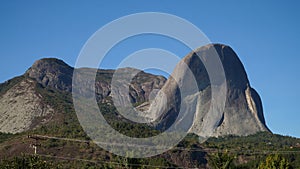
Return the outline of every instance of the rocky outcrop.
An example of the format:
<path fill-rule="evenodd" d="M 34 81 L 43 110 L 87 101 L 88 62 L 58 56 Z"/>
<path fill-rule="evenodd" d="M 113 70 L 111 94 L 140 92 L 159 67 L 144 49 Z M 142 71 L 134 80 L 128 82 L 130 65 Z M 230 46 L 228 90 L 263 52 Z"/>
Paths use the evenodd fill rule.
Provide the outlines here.
<path fill-rule="evenodd" d="M 181 108 L 180 103 L 184 103 L 194 115 L 193 122 L 189 131 L 203 137 L 230 135 L 237 135 L 241 136 L 256 133 L 260 131 L 269 131 L 266 126 L 263 114 L 262 104 L 259 96 L 255 90 L 251 88 L 244 67 L 236 54 L 230 47 L 220 44 L 214 44 L 212 45 L 204 46 L 192 52 L 182 60 L 184 63 L 179 63 L 172 74 L 173 78 L 168 79 L 165 85 L 162 89 L 159 95 L 166 95 L 163 97 L 157 97 L 150 106 L 148 112 L 152 117 L 154 119 L 160 119 L 154 123 L 158 128 L 168 128 L 175 120 Z M 211 86 L 210 79 L 202 61 L 200 60 L 198 56 L 202 57 L 204 61 L 214 52 L 216 52 L 220 59 L 224 68 L 224 72 L 226 77 L 226 81 L 227 87 L 225 108 L 223 111 L 216 114 L 208 114 L 211 104 L 212 94 L 211 88 L 213 87 L 218 88 L 218 86 Z M 186 77 L 188 73 L 187 69 L 183 65 L 187 65 L 193 74 L 197 82 L 198 88 L 196 92 L 190 93 L 183 98 L 181 98 L 179 87 L 186 86 L 193 87 Z M 220 89 L 223 82 L 219 81 Z M 179 81 L 175 81 L 174 79 L 180 79 Z"/>
<path fill-rule="evenodd" d="M 74 69 L 65 63 L 61 60 L 53 58 L 46 58 L 37 61 L 26 71 L 25 75 L 32 79 L 36 81 L 44 87 L 55 89 L 57 90 L 71 92 L 72 88 L 72 78 Z M 132 103 L 140 103 L 148 101 L 150 94 L 153 89 L 160 89 L 164 84 L 166 80 L 163 76 L 158 76 L 147 73 L 136 69 L 130 68 L 121 68 L 120 71 L 124 73 L 124 77 L 128 73 L 134 71 L 139 73 L 133 78 L 131 83 L 129 87 L 129 95 Z M 111 85 L 110 87 L 111 80 L 114 74 L 115 70 L 105 70 L 101 69 L 97 70 L 96 69 L 84 68 L 80 68 L 81 72 L 83 72 L 80 78 L 85 79 L 85 76 L 91 76 L 94 71 L 96 70 L 97 72 L 95 84 L 93 84 L 90 82 L 85 82 L 87 86 L 95 85 L 95 91 L 98 100 L 100 101 L 111 95 L 111 90 Z M 78 92 L 84 93 L 84 91 L 80 91 Z M 122 84 L 122 82 L 119 83 Z"/>
<path fill-rule="evenodd" d="M 44 87 L 54 88 L 60 90 L 69 91 L 70 93 L 72 85 L 72 80 L 73 68 L 68 65 L 61 60 L 53 58 L 47 58 L 36 61 L 26 72 L 25 75 L 35 80 Z"/>
<path fill-rule="evenodd" d="M 35 87 L 36 83 L 30 79 L 25 79 L 11 88 L 4 94 L 5 95 L 0 96 L 0 132 L 11 133 L 16 133 L 25 131 L 33 128 L 39 125 L 41 125 L 51 120 L 54 110 L 51 106 L 48 105 L 43 102 L 43 98 L 40 94 L 35 91 Z M 35 124 L 35 119 L 39 118 L 39 122 Z"/>

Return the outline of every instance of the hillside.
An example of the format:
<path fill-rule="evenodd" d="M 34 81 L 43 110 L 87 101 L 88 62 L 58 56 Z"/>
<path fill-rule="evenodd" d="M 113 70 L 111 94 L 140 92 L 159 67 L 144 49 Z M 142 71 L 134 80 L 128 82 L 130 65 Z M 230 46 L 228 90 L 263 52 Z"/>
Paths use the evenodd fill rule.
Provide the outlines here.
<path fill-rule="evenodd" d="M 38 141 L 39 146 L 37 152 L 37 156 L 43 160 L 47 161 L 48 165 L 60 166 L 60 168 L 105 168 L 103 167 L 112 168 L 182 168 L 212 168 L 209 163 L 211 158 L 219 154 L 229 154 L 233 159 L 231 166 L 234 168 L 257 168 L 259 164 L 263 162 L 267 157 L 273 154 L 277 154 L 285 158 L 289 161 L 291 167 L 296 168 L 300 168 L 300 149 L 299 145 L 300 139 L 265 133 L 258 133 L 258 134 L 247 136 L 228 136 L 220 138 L 212 138 L 201 144 L 198 141 L 197 136 L 193 135 L 188 135 L 184 140 L 171 150 L 163 154 L 149 158 L 139 159 L 124 158 L 113 155 L 101 149 L 91 142 L 87 138 L 75 139 L 67 139 L 64 137 L 52 137 L 46 138 L 50 135 L 30 135 L 40 137 Z M 27 158 L 34 153 L 34 149 L 29 146 L 35 143 L 35 139 L 29 139 L 25 133 L 23 134 L 12 135 L 0 134 L 1 158 L 0 166 L 7 163 L 12 157 Z M 27 156 L 22 157 L 22 153 Z M 37 130 L 35 133 L 39 133 Z M 7 161 L 2 160 L 7 159 Z"/>
<path fill-rule="evenodd" d="M 0 132 L 16 133 L 30 130 L 49 122 L 54 122 L 57 117 L 55 116 L 61 116 L 60 109 L 63 104 L 70 103 L 72 104 L 71 94 L 72 84 L 72 78 L 73 68 L 69 66 L 60 60 L 52 58 L 37 60 L 26 72 L 24 75 L 14 78 L 0 85 Z M 149 95 L 153 89 L 160 89 L 166 80 L 163 76 L 157 76 L 143 72 L 140 72 L 132 81 L 130 88 L 130 97 L 132 104 L 139 104 L 148 100 Z M 113 70 L 98 70 L 96 84 L 95 84 L 97 100 L 100 103 L 110 101 L 111 86 L 109 84 L 114 72 Z M 82 69 L 87 73 L 93 69 Z M 122 71 L 132 70 L 130 68 L 123 68 Z"/>

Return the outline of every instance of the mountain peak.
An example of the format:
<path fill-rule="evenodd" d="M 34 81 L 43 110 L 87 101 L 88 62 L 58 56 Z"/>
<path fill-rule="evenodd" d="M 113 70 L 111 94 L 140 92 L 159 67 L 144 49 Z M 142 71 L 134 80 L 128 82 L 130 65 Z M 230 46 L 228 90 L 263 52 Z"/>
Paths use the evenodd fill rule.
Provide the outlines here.
<path fill-rule="evenodd" d="M 29 77 L 36 80 L 39 83 L 44 87 L 48 87 L 55 88 L 61 90 L 71 91 L 72 81 L 73 68 L 66 64 L 66 63 L 59 59 L 53 58 L 46 58 L 38 60 L 24 73 Z"/>
<path fill-rule="evenodd" d="M 202 46 L 200 47 L 195 50 L 194 51 L 194 52 L 198 52 L 204 50 L 209 50 L 207 49 L 214 47 L 212 48 L 221 49 L 228 48 L 232 50 L 230 46 L 228 45 L 227 45 L 220 43 L 210 43 L 212 44 L 208 44 L 204 46 Z"/>
<path fill-rule="evenodd" d="M 196 49 L 183 58 L 183 61 L 189 66 L 191 70 L 196 76 L 197 82 L 201 82 L 201 84 L 198 84 L 200 90 L 207 87 L 210 83 L 210 79 L 209 79 L 207 71 L 204 65 L 204 62 L 207 62 L 207 58 L 217 54 L 223 66 L 223 67 L 227 82 L 228 87 L 239 88 L 245 90 L 249 85 L 249 81 L 246 72 L 242 63 L 237 55 L 234 51 L 230 46 L 218 43 L 213 44 L 209 44 Z M 216 67 L 217 70 L 221 68 Z"/>
<path fill-rule="evenodd" d="M 63 61 L 63 60 L 55 58 L 43 58 L 41 59 L 40 59 L 34 62 L 32 66 L 31 65 L 31 69 L 42 69 L 51 67 L 56 68 L 59 66 L 66 67 L 71 67 Z"/>

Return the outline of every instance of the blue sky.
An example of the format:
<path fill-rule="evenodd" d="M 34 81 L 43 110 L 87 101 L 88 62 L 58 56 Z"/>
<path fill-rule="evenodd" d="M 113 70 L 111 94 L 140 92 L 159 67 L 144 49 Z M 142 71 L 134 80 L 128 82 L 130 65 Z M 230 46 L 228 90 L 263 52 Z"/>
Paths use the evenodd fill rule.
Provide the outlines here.
<path fill-rule="evenodd" d="M 164 12 L 179 16 L 193 23 L 205 33 L 212 42 L 224 43 L 231 46 L 241 59 L 246 69 L 251 84 L 259 93 L 263 101 L 265 118 L 270 129 L 275 133 L 300 137 L 300 113 L 299 109 L 300 81 L 299 76 L 300 68 L 299 64 L 300 60 L 299 54 L 300 44 L 300 1 L 244 1 L 240 3 L 236 1 L 160 1 L 156 0 L 148 1 L 133 0 L 124 2 L 125 1 L 69 1 L 65 0 L 59 1 L 24 1 L 2 0 L 0 7 L 0 42 L 1 48 L 0 52 L 1 62 L 0 83 L 17 75 L 23 74 L 32 64 L 35 60 L 45 57 L 58 57 L 73 66 L 82 47 L 91 35 L 101 27 L 113 20 L 126 15 L 141 12 Z M 186 49 L 166 38 L 153 36 L 132 38 L 116 47 L 107 56 L 100 68 L 113 68 L 127 55 L 139 49 L 154 47 L 166 49 L 182 57 L 187 53 Z"/>

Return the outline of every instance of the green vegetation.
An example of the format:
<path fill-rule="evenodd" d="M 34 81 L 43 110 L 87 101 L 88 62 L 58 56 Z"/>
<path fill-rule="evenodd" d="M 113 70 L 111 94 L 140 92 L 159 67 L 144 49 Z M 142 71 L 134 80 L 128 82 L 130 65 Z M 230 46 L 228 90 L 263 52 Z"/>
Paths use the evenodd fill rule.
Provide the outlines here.
<path fill-rule="evenodd" d="M 234 136 L 229 136 L 216 138 L 212 138 L 208 139 L 205 145 L 210 148 L 227 149 L 232 149 L 242 154 L 246 154 L 250 151 L 263 151 L 267 152 L 272 151 L 270 152 L 281 150 L 290 150 L 291 146 L 293 146 L 300 142 L 300 140 L 296 138 L 274 134 L 267 132 L 261 132 L 256 134 L 244 137 Z"/>
<path fill-rule="evenodd" d="M 123 134 L 131 137 L 142 138 L 154 136 L 159 134 L 161 132 L 146 124 L 136 123 L 134 123 L 124 118 L 119 116 L 115 107 L 110 104 L 103 103 L 101 104 L 100 102 L 99 107 L 101 112 L 106 120 L 110 125 L 112 127 L 119 132 Z"/>
<path fill-rule="evenodd" d="M 202 145 L 210 150 L 217 150 L 220 152 L 224 152 L 227 150 L 232 156 L 237 157 L 232 162 L 234 168 L 238 168 L 249 169 L 261 167 L 265 166 L 266 164 L 269 165 L 270 161 L 278 161 L 283 162 L 289 166 L 293 168 L 300 168 L 300 149 L 299 145 L 300 139 L 268 133 L 269 132 L 263 132 L 244 137 L 233 136 L 229 136 L 217 138 L 210 138 Z"/>
<path fill-rule="evenodd" d="M 79 123 L 75 112 L 73 107 L 72 98 L 71 94 L 67 92 L 62 92 L 47 88 L 43 88 L 40 84 L 36 84 L 36 90 L 43 96 L 45 104 L 52 106 L 50 107 L 55 107 L 56 112 L 53 118 L 52 123 L 45 125 L 32 131 L 31 133 L 40 134 L 44 134 L 53 135 L 61 137 L 73 138 L 82 139 L 86 139 L 88 138 Z"/>
<path fill-rule="evenodd" d="M 9 139 L 10 137 L 11 139 L 14 135 L 15 134 L 3 133 L 0 132 L 0 143 L 1 143 Z"/>
<path fill-rule="evenodd" d="M 3 169 L 54 169 L 73 168 L 96 169 L 112 169 L 116 168 L 129 169 L 155 169 L 161 166 L 168 166 L 171 168 L 177 168 L 173 165 L 161 158 L 152 158 L 148 160 L 142 159 L 137 159 L 121 157 L 117 157 L 114 162 L 109 162 L 109 161 L 101 163 L 97 163 L 96 161 L 77 161 L 79 162 L 74 161 L 68 162 L 68 160 L 64 161 L 62 158 L 59 163 L 51 158 L 43 157 L 32 155 L 23 155 L 9 159 L 0 160 L 0 168 Z"/>
<path fill-rule="evenodd" d="M 27 156 L 23 155 L 20 157 L 16 157 L 10 160 L 0 160 L 0 168 L 3 169 L 52 169 L 57 168 L 55 169 L 63 168 L 59 165 L 57 165 L 53 163 L 45 161 L 38 156 L 33 156 L 31 155 Z"/>
<path fill-rule="evenodd" d="M 277 154 L 273 155 L 269 155 L 266 159 L 265 162 L 261 162 L 261 163 L 258 168 L 259 169 L 290 169 L 292 168 L 289 162 L 288 161 L 288 160 L 281 156 Z"/>
<path fill-rule="evenodd" d="M 221 152 L 213 153 L 210 155 L 209 156 L 209 165 L 214 169 L 228 169 L 233 167 L 232 163 L 235 157 L 229 154 L 228 151 L 226 151 L 223 153 Z"/>

